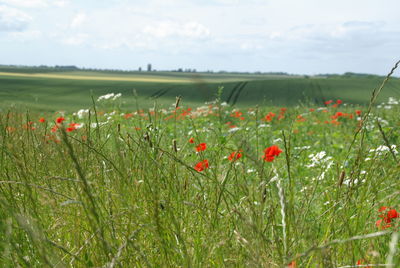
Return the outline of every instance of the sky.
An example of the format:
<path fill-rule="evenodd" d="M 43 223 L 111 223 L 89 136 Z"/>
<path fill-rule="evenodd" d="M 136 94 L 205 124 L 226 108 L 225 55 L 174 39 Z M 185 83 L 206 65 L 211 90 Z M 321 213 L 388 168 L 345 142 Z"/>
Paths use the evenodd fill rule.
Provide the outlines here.
<path fill-rule="evenodd" d="M 394 0 L 238 0 L 48 0 L 0 0 L 0 64 L 33 65 L 73 65 L 90 68 L 135 70 L 150 63 L 157 70 L 183 69 L 240 71 L 285 72 L 296 74 L 311 74 L 355 72 L 385 75 L 400 57 L 400 0 Z"/>

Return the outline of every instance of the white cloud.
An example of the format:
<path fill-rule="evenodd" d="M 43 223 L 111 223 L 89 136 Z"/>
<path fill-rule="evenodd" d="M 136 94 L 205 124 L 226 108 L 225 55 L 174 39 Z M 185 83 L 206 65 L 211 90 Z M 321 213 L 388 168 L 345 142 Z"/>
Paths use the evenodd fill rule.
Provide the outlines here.
<path fill-rule="evenodd" d="M 38 30 L 27 30 L 29 31 L 18 32 L 14 32 L 10 33 L 10 36 L 14 39 L 18 41 L 27 42 L 27 41 L 36 40 L 41 37 L 42 37 L 42 32 Z"/>
<path fill-rule="evenodd" d="M 9 6 L 23 8 L 41 8 L 50 6 L 65 7 L 69 2 L 69 0 L 0 0 L 0 4 L 5 4 Z"/>
<path fill-rule="evenodd" d="M 0 3 L 6 4 L 11 6 L 27 8 L 38 7 L 46 7 L 47 5 L 47 1 L 45 0 L 0 0 Z"/>
<path fill-rule="evenodd" d="M 76 46 L 84 44 L 88 39 L 89 37 L 89 35 L 84 33 L 78 33 L 67 37 L 63 39 L 63 43 L 68 44 L 66 45 L 71 45 Z"/>
<path fill-rule="evenodd" d="M 190 22 L 182 24 L 176 22 L 169 21 L 165 22 L 161 22 L 154 24 L 150 26 L 146 26 L 143 30 L 143 33 L 148 34 L 157 38 L 163 38 L 175 36 L 178 37 L 194 38 L 199 39 L 208 37 L 210 34 L 210 30 L 203 25 L 197 22 Z"/>
<path fill-rule="evenodd" d="M 5 6 L 0 6 L 0 31 L 22 31 L 26 29 L 32 19 L 29 15 L 17 9 Z"/>
<path fill-rule="evenodd" d="M 59 7 L 63 7 L 67 6 L 70 2 L 67 0 L 53 0 L 51 3 L 55 6 Z"/>
<path fill-rule="evenodd" d="M 76 28 L 80 26 L 86 21 L 87 17 L 88 16 L 84 13 L 78 13 L 78 14 L 73 17 L 75 18 L 73 18 L 70 26 L 73 28 Z"/>

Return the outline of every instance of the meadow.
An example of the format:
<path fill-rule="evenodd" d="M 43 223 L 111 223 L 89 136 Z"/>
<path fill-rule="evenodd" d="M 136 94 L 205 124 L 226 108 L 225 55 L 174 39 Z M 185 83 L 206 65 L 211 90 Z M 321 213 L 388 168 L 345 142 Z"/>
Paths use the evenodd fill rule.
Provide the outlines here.
<path fill-rule="evenodd" d="M 95 80 L 63 80 L 66 86 L 58 88 L 59 102 L 52 102 L 56 96 L 46 99 L 47 106 L 41 109 L 43 98 L 59 79 L 2 76 L 2 87 L 19 88 L 11 100 L 19 104 L 14 108 L 2 102 L 0 114 L 0 265 L 6 267 L 400 267 L 399 234 L 400 218 L 399 156 L 400 100 L 393 93 L 398 85 L 397 79 L 387 81 L 380 77 L 346 78 L 296 78 L 206 83 L 214 92 L 200 99 L 201 89 L 176 99 L 177 94 L 189 89 L 190 83 L 173 83 L 164 104 L 153 99 L 146 103 L 139 97 L 130 97 L 127 82 L 97 81 L 98 89 L 89 94 Z M 289 88 L 308 88 L 309 84 L 338 86 L 330 92 L 314 89 L 316 97 L 304 96 L 304 91 L 289 92 Z M 160 90 L 158 85 L 145 82 L 142 90 L 148 86 L 150 96 Z M 257 94 L 274 95 L 264 103 L 257 103 Z M 32 111 L 27 112 L 17 106 L 26 102 Z M 28 101 L 38 93 L 36 107 Z M 250 86 L 255 89 L 236 95 Z M 304 101 L 294 102 L 301 95 Z"/>

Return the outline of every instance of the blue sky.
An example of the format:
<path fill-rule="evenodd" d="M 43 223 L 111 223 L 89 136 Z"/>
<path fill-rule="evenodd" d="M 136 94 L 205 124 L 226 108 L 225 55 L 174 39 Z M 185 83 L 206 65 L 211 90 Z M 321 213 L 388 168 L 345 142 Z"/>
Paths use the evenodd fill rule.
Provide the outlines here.
<path fill-rule="evenodd" d="M 386 74 L 396 60 L 400 59 L 400 19 L 398 15 L 400 4 L 399 0 L 334 0 L 302 0 L 131 0 L 80 0 L 0 0 L 0 64 L 44 65 L 76 65 L 82 67 L 118 69 L 134 69 L 152 63 L 155 69 L 195 68 L 199 70 L 260 71 L 280 71 L 303 74 L 357 72 Z"/>

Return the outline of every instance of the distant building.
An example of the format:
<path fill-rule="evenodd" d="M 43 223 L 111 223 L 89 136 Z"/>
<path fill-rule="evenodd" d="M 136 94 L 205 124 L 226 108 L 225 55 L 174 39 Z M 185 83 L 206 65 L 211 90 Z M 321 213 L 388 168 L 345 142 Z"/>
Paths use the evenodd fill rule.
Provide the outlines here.
<path fill-rule="evenodd" d="M 141 66 L 140 68 L 139 66 L 138 71 L 141 72 L 142 70 Z"/>
<path fill-rule="evenodd" d="M 153 65 L 149 64 L 147 66 L 147 71 L 150 72 L 152 71 L 152 66 Z"/>

